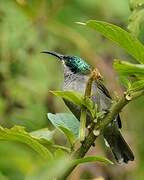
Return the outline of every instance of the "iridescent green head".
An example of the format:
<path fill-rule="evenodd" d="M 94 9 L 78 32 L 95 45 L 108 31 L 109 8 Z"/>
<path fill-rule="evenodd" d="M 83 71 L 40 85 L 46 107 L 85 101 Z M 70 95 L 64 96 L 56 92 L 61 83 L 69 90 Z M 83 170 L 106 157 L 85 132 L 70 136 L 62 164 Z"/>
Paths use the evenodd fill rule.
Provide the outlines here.
<path fill-rule="evenodd" d="M 62 61 L 73 73 L 88 74 L 90 73 L 91 67 L 90 65 L 86 63 L 83 59 L 77 56 L 74 56 L 62 55 L 58 53 L 54 52 L 46 51 L 41 52 L 44 53 L 50 54 L 56 57 Z"/>

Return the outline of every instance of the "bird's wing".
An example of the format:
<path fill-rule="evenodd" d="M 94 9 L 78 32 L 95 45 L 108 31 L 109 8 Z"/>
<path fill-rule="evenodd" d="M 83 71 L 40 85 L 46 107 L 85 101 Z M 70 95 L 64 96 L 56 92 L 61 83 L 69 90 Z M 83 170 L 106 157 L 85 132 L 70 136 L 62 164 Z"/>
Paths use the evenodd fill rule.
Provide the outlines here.
<path fill-rule="evenodd" d="M 102 82 L 103 81 L 98 80 L 96 83 L 98 84 L 98 88 L 109 98 L 111 99 L 110 93 L 109 92 Z"/>
<path fill-rule="evenodd" d="M 104 92 L 103 93 L 106 97 L 110 99 L 111 102 L 111 98 L 112 99 L 108 90 L 107 89 L 104 85 L 102 81 L 98 80 L 99 81 L 96 81 L 98 88 L 102 91 L 100 92 Z M 117 118 L 118 127 L 121 128 L 122 128 L 122 125 L 119 113 L 117 117 L 116 120 Z"/>

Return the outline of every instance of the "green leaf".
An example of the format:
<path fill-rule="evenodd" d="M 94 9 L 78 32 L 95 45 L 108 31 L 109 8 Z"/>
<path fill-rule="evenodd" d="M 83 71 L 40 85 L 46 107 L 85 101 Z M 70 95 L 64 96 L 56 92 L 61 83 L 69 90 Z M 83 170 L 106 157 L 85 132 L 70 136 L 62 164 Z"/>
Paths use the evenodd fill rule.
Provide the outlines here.
<path fill-rule="evenodd" d="M 72 131 L 69 130 L 69 129 L 62 126 L 59 126 L 59 128 L 66 136 L 68 140 L 71 145 L 72 146 L 73 146 L 77 138 L 76 138 L 72 132 Z"/>
<path fill-rule="evenodd" d="M 94 156 L 88 156 L 90 157 L 86 157 L 79 159 L 74 160 L 74 164 L 76 165 L 84 163 L 97 162 L 101 162 L 107 164 L 112 164 L 114 163 L 106 158 Z"/>
<path fill-rule="evenodd" d="M 72 146 L 74 142 L 75 142 L 78 137 L 79 131 L 79 122 L 75 117 L 75 116 L 69 113 L 58 113 L 56 114 L 48 113 L 48 118 L 55 127 L 59 129 L 65 134 L 69 141 Z"/>
<path fill-rule="evenodd" d="M 120 27 L 106 22 L 93 20 L 90 20 L 85 23 L 86 24 L 82 23 L 85 25 L 92 28 L 97 31 L 99 32 L 106 37 L 119 45 L 123 48 L 140 63 L 144 63 L 144 47 L 139 40 L 130 33 L 121 28 Z"/>
<path fill-rule="evenodd" d="M 65 152 L 61 149 L 60 148 L 56 150 L 54 154 L 55 157 L 65 156 L 69 154 L 65 154 L 67 153 Z"/>
<path fill-rule="evenodd" d="M 65 99 L 72 102 L 77 105 L 81 107 L 82 108 L 84 106 L 89 110 L 92 116 L 93 117 L 94 117 L 96 113 L 96 109 L 94 104 L 90 98 L 88 98 L 84 99 L 82 95 L 82 94 L 72 91 L 51 91 L 53 94 L 57 96 Z"/>
<path fill-rule="evenodd" d="M 140 8 L 140 10 L 143 6 L 144 8 L 144 0 L 130 0 L 130 6 L 131 10 L 138 9 Z"/>
<path fill-rule="evenodd" d="M 58 149 L 59 149 L 68 153 L 72 152 L 71 151 L 71 149 L 67 147 L 59 145 L 53 144 L 53 146 L 51 146 L 57 150 Z"/>
<path fill-rule="evenodd" d="M 144 80 L 141 80 L 137 81 L 131 84 L 133 85 L 131 86 L 130 91 L 137 91 L 144 90 Z"/>
<path fill-rule="evenodd" d="M 52 158 L 52 154 L 51 153 L 48 149 L 38 142 L 38 140 L 33 137 L 27 132 L 24 129 L 24 127 L 18 126 L 14 126 L 14 127 L 10 129 L 4 128 L 0 126 L 0 140 L 11 141 L 13 141 L 23 143 L 29 146 L 30 147 L 42 157 L 45 158 Z"/>
<path fill-rule="evenodd" d="M 65 152 L 70 152 L 70 149 L 66 147 L 55 144 L 51 141 L 55 133 L 55 130 L 50 131 L 50 130 L 47 129 L 49 128 L 44 128 L 42 129 L 31 132 L 30 131 L 30 135 L 38 140 L 38 142 L 39 142 L 46 147 L 48 147 L 48 149 L 56 150 L 59 149 Z"/>
<path fill-rule="evenodd" d="M 30 135 L 36 139 L 37 139 L 38 142 L 43 145 L 50 150 L 52 149 L 56 149 L 55 145 L 52 141 L 53 135 L 54 137 L 55 130 L 51 131 L 46 128 L 44 128 L 42 129 L 31 132 L 30 131 Z"/>
<path fill-rule="evenodd" d="M 83 102 L 83 106 L 84 106 L 88 109 L 91 114 L 93 118 L 95 118 L 97 113 L 97 104 L 94 103 L 91 99 L 86 97 Z"/>
<path fill-rule="evenodd" d="M 30 135 L 34 137 L 34 138 L 43 139 L 50 141 L 53 137 L 54 136 L 55 130 L 51 131 L 47 129 L 49 128 L 42 128 L 44 129 L 40 129 L 35 131 L 30 132 Z"/>
<path fill-rule="evenodd" d="M 83 104 L 83 96 L 79 93 L 72 91 L 49 91 L 51 92 L 55 95 L 59 97 L 64 98 L 70 101 L 79 106 L 82 106 Z"/>
<path fill-rule="evenodd" d="M 131 87 L 131 81 L 128 79 L 129 78 L 121 74 L 121 75 L 119 76 L 120 82 L 126 89 L 130 89 Z"/>
<path fill-rule="evenodd" d="M 144 43 L 144 35 L 143 37 L 144 31 L 144 17 L 143 19 L 144 15 L 144 6 L 143 9 L 138 9 L 133 11 L 129 18 L 128 30 L 134 35 L 143 43 Z"/>
<path fill-rule="evenodd" d="M 58 155 L 51 160 L 46 163 L 41 165 L 39 168 L 35 168 L 33 172 L 28 174 L 27 178 L 25 179 L 28 180 L 41 180 L 39 179 L 45 180 L 49 180 L 62 179 L 61 176 L 67 172 L 72 165 L 72 158 L 71 160 L 69 156 L 64 156 L 60 153 L 61 154 L 56 154 Z"/>
<path fill-rule="evenodd" d="M 124 61 L 119 60 L 115 60 L 114 63 L 114 65 L 113 65 L 116 70 L 120 73 L 124 75 L 136 75 L 143 76 L 144 78 L 144 65 L 140 64 L 134 64 Z"/>

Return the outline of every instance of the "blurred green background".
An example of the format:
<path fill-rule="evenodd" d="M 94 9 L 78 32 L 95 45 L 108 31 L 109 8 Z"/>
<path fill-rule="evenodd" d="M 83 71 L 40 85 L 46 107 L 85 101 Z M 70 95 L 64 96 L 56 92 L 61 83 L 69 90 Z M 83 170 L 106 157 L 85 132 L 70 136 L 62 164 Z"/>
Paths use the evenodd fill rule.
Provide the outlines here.
<path fill-rule="evenodd" d="M 90 19 L 104 20 L 118 25 L 126 29 L 128 25 L 128 19 L 130 15 L 129 0 L 62 0 L 0 0 L 0 124 L 4 127 L 10 128 L 14 125 L 20 125 L 25 127 L 27 131 L 32 131 L 48 127 L 47 112 L 62 112 L 67 110 L 63 102 L 59 99 L 52 96 L 48 90 L 57 90 L 61 88 L 63 77 L 61 65 L 53 58 L 39 52 L 43 50 L 51 50 L 66 54 L 79 55 L 85 59 L 94 66 L 99 68 L 111 93 L 115 92 L 120 95 L 124 90 L 119 83 L 117 74 L 112 67 L 112 62 L 114 58 L 127 59 L 133 61 L 123 50 L 90 29 L 77 24 L 74 22 L 84 22 Z M 144 105 L 144 97 L 138 100 L 133 102 L 125 108 L 121 114 L 123 121 L 123 128 L 122 132 L 135 153 L 136 160 L 127 165 L 112 167 L 107 167 L 100 165 L 93 164 L 88 166 L 82 166 L 74 171 L 70 179 L 92 179 L 91 177 L 98 177 L 102 179 L 117 180 L 144 180 L 144 140 L 143 136 L 144 128 L 144 120 L 143 122 L 144 113 L 143 109 Z M 0 141 L 0 179 L 20 180 L 25 179 L 27 175 L 39 167 L 41 160 L 37 158 L 36 154 L 29 149 L 19 144 Z M 99 141 L 96 151 L 94 148 L 89 153 L 103 154 L 103 151 Z M 56 138 L 61 140 L 61 137 Z"/>

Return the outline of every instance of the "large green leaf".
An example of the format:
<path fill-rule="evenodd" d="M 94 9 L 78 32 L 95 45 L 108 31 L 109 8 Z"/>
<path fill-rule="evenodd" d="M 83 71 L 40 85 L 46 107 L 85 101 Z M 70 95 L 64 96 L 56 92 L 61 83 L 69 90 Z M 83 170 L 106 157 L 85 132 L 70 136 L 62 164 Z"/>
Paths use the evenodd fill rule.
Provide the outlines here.
<path fill-rule="evenodd" d="M 85 163 L 96 162 L 101 162 L 107 164 L 113 164 L 113 162 L 107 159 L 108 158 L 93 156 L 90 156 L 86 157 L 79 159 L 74 160 L 74 164 L 78 165 L 79 164 Z"/>
<path fill-rule="evenodd" d="M 23 143 L 29 146 L 30 147 L 42 157 L 45 158 L 51 158 L 52 156 L 52 155 L 48 149 L 38 142 L 38 140 L 33 137 L 28 133 L 25 131 L 23 127 L 19 126 L 14 126 L 14 127 L 10 129 L 4 128 L 0 126 L 0 140 L 11 141 L 13 141 Z"/>
<path fill-rule="evenodd" d="M 134 64 L 124 61 L 119 60 L 115 60 L 114 63 L 114 68 L 120 73 L 126 75 L 136 75 L 144 77 L 144 65 L 142 64 Z"/>
<path fill-rule="evenodd" d="M 56 114 L 48 113 L 48 118 L 55 127 L 59 129 L 65 134 L 69 141 L 71 145 L 73 144 L 78 137 L 79 131 L 79 122 L 75 117 L 75 116 L 69 113 L 58 113 Z"/>
<path fill-rule="evenodd" d="M 57 96 L 65 99 L 72 102 L 77 105 L 81 107 L 82 108 L 84 106 L 88 109 L 92 116 L 93 117 L 95 118 L 96 112 L 96 107 L 93 102 L 90 98 L 85 98 L 84 100 L 84 96 L 81 96 L 83 95 L 77 92 L 71 91 L 51 91 L 53 94 Z"/>
<path fill-rule="evenodd" d="M 55 95 L 59 97 L 61 97 L 70 101 L 79 106 L 82 106 L 83 104 L 83 96 L 79 93 L 72 91 L 49 91 L 51 92 Z"/>
<path fill-rule="evenodd" d="M 99 32 L 106 37 L 119 45 L 123 48 L 132 56 L 138 61 L 141 63 L 144 63 L 144 47 L 139 40 L 130 33 L 121 28 L 120 27 L 106 22 L 93 20 L 90 20 L 85 23 L 80 23 L 82 24 L 92 28 L 97 31 Z"/>

